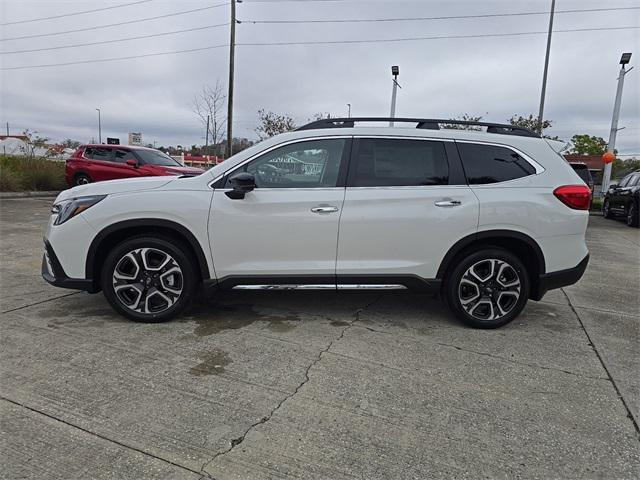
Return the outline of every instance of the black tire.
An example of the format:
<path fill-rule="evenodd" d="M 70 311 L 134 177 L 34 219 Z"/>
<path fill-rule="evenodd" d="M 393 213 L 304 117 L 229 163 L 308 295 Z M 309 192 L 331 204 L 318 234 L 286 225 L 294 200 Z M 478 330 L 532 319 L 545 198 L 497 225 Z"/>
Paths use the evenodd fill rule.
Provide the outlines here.
<path fill-rule="evenodd" d="M 74 176 L 73 183 L 74 186 L 84 185 L 87 184 L 92 183 L 92 178 L 87 175 L 83 173 L 81 173 Z"/>
<path fill-rule="evenodd" d="M 610 209 L 610 203 L 608 199 L 605 199 L 603 203 L 602 212 L 604 218 L 609 219 L 613 218 L 613 215 Z"/>
<path fill-rule="evenodd" d="M 628 226 L 638 228 L 640 225 L 640 212 L 638 208 L 638 200 L 633 200 L 629 206 L 627 214 L 626 221 Z"/>
<path fill-rule="evenodd" d="M 529 275 L 523 263 L 514 255 L 508 251 L 497 247 L 488 247 L 478 251 L 464 254 L 456 260 L 453 268 L 446 274 L 443 293 L 447 305 L 455 316 L 471 327 L 485 329 L 498 328 L 510 322 L 519 315 L 525 306 L 529 297 L 530 283 Z M 470 271 L 472 267 L 478 277 L 473 277 Z M 501 272 L 503 276 L 499 279 L 497 274 Z M 476 281 L 478 285 L 472 286 Z"/>
<path fill-rule="evenodd" d="M 107 300 L 116 311 L 127 318 L 137 322 L 154 323 L 169 321 L 180 313 L 190 302 L 196 287 L 197 279 L 194 261 L 187 247 L 181 242 L 172 239 L 142 235 L 124 241 L 112 249 L 105 261 L 101 279 L 101 286 Z M 166 258 L 168 263 L 163 263 Z"/>

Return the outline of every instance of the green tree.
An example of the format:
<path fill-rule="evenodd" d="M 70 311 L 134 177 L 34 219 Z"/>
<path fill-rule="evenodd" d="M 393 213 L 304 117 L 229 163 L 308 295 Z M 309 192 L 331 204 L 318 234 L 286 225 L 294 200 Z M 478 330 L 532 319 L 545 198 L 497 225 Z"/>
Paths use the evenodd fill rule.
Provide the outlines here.
<path fill-rule="evenodd" d="M 545 138 L 556 140 L 561 140 L 556 136 L 550 136 L 544 134 L 544 130 L 552 126 L 553 121 L 549 120 L 542 120 L 542 131 L 540 130 L 538 122 L 538 117 L 531 114 L 525 117 L 525 116 L 514 114 L 509 121 L 511 125 L 520 127 L 528 129 L 534 132 L 540 133 Z"/>
<path fill-rule="evenodd" d="M 261 139 L 269 138 L 278 134 L 287 132 L 296 129 L 296 124 L 292 117 L 285 115 L 280 115 L 270 111 L 266 111 L 263 109 L 259 109 L 258 114 L 259 124 L 255 131 Z"/>
<path fill-rule="evenodd" d="M 640 169 L 640 159 L 634 158 L 623 160 L 616 158 L 612 164 L 612 178 L 620 179 L 632 172 Z"/>
<path fill-rule="evenodd" d="M 70 139 L 66 139 L 60 144 L 65 148 L 77 149 L 81 144 L 79 141 L 77 141 Z"/>
<path fill-rule="evenodd" d="M 586 134 L 576 134 L 571 139 L 572 147 L 569 153 L 581 155 L 603 155 L 607 150 L 607 143 L 602 137 L 590 136 Z"/>

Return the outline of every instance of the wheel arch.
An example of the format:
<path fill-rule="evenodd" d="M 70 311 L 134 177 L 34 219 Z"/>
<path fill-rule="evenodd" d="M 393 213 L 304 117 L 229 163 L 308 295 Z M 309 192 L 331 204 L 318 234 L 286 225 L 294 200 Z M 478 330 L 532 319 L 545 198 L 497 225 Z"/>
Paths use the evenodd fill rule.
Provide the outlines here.
<path fill-rule="evenodd" d="M 183 242 L 188 246 L 193 257 L 196 261 L 194 265 L 201 280 L 207 280 L 211 278 L 207 260 L 201 245 L 193 234 L 185 227 L 173 221 L 161 219 L 134 219 L 118 222 L 106 227 L 95 236 L 88 250 L 85 267 L 85 274 L 87 279 L 92 279 L 94 286 L 99 287 L 102 266 L 109 251 L 120 242 L 134 235 L 146 234 L 163 235 Z"/>
<path fill-rule="evenodd" d="M 523 233 L 509 230 L 490 230 L 475 233 L 461 239 L 454 244 L 445 255 L 438 269 L 436 278 L 442 280 L 450 269 L 455 263 L 456 258 L 470 250 L 485 247 L 495 246 L 503 248 L 518 256 L 527 269 L 531 285 L 530 298 L 537 298 L 539 294 L 539 277 L 546 273 L 545 259 L 541 248 L 533 238 Z"/>

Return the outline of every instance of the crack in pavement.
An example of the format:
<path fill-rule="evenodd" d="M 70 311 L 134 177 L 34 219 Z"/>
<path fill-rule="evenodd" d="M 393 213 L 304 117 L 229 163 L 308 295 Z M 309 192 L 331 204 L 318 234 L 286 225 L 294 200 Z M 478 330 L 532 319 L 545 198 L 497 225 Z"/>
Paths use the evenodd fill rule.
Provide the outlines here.
<path fill-rule="evenodd" d="M 610 382 L 613 386 L 616 393 L 627 413 L 627 416 L 631 421 L 635 430 L 636 437 L 640 442 L 640 428 L 628 404 L 605 363 L 603 358 L 588 332 L 581 318 L 576 309 L 573 305 L 570 298 L 563 288 L 560 289 L 567 300 L 569 305 L 580 325 L 589 343 L 606 373 Z"/>
<path fill-rule="evenodd" d="M 225 455 L 232 451 L 235 447 L 243 442 L 245 438 L 253 429 L 259 425 L 267 423 L 272 417 L 282 406 L 286 402 L 297 394 L 305 384 L 309 382 L 309 373 L 312 368 L 319 363 L 325 353 L 329 351 L 334 344 L 342 339 L 347 331 L 354 326 L 355 322 L 357 322 L 361 313 L 370 307 L 382 298 L 382 294 L 355 312 L 354 319 L 350 321 L 348 325 L 343 328 L 339 335 L 328 343 L 326 347 L 321 350 L 315 358 L 305 370 L 304 374 L 304 378 L 302 382 L 298 384 L 294 391 L 282 399 L 268 414 L 249 426 L 242 435 L 230 441 L 230 446 L 226 449 L 217 453 L 209 460 L 205 462 L 201 468 L 201 473 L 207 474 L 206 470 L 207 466 L 214 462 L 217 458 Z"/>
<path fill-rule="evenodd" d="M 163 462 L 198 475 L 203 475 L 203 472 L 192 469 L 186 466 L 182 465 L 145 451 L 141 449 L 110 438 L 82 427 L 56 417 L 57 416 L 52 415 L 22 403 L 0 395 L 0 400 L 2 400 L 48 418 L 96 437 L 124 448 Z M 206 476 L 210 479 L 214 477 Z"/>
<path fill-rule="evenodd" d="M 63 298 L 81 293 L 83 293 L 80 291 L 70 293 L 54 297 L 40 301 L 25 305 L 4 311 L 0 312 L 0 314 L 3 314 L 12 312 L 33 306 Z"/>

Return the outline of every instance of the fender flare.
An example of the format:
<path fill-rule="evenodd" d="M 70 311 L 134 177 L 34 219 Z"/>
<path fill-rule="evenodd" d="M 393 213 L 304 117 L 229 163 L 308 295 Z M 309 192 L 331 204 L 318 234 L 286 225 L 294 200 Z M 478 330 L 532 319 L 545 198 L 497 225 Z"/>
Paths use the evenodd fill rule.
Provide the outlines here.
<path fill-rule="evenodd" d="M 208 263 L 202 247 L 194 235 L 185 227 L 175 222 L 170 220 L 148 218 L 134 219 L 117 222 L 104 228 L 96 235 L 92 241 L 87 254 L 85 268 L 86 279 L 93 279 L 95 258 L 99 247 L 105 238 L 118 231 L 133 227 L 159 227 L 173 230 L 180 235 L 185 238 L 193 250 L 200 269 L 202 280 L 207 280 L 211 278 Z"/>
<path fill-rule="evenodd" d="M 438 279 L 442 279 L 449 267 L 453 259 L 464 249 L 475 242 L 497 238 L 504 239 L 515 239 L 523 242 L 533 249 L 536 255 L 536 260 L 539 275 L 546 273 L 546 268 L 544 255 L 539 245 L 532 237 L 520 232 L 509 230 L 487 230 L 466 236 L 456 242 L 445 255 L 439 266 L 436 277 Z"/>

